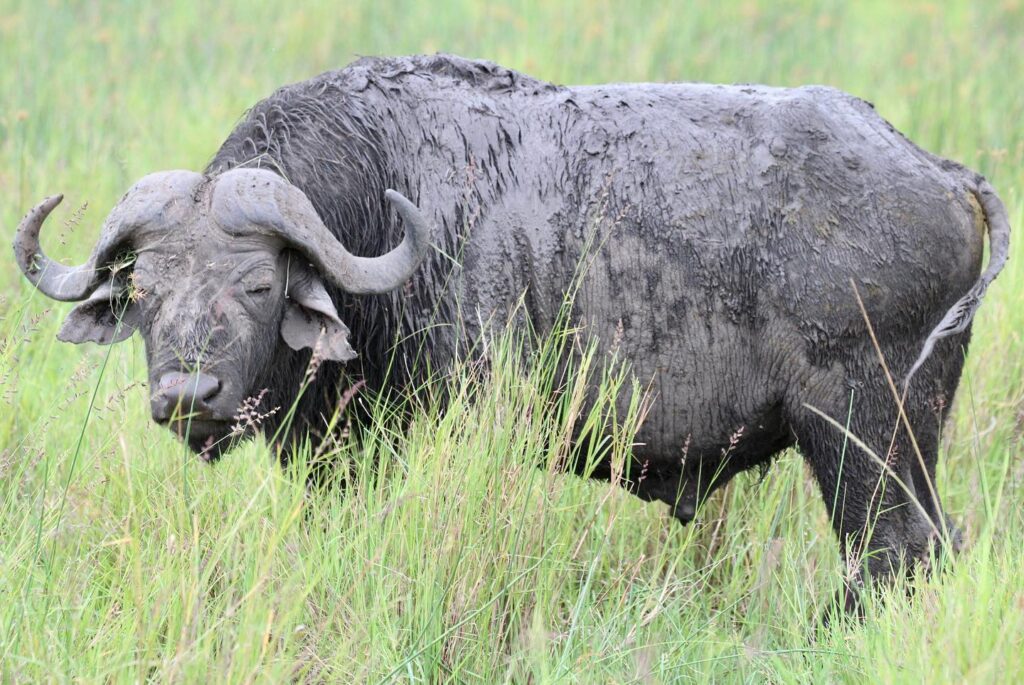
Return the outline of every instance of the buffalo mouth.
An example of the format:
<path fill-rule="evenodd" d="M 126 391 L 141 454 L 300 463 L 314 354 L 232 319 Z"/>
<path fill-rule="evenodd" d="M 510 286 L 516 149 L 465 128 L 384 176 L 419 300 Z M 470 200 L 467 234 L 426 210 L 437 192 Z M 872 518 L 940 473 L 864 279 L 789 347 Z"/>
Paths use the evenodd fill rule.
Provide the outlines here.
<path fill-rule="evenodd" d="M 184 418 L 171 420 L 157 420 L 158 424 L 167 428 L 188 446 L 191 451 L 197 454 L 205 461 L 211 462 L 216 460 L 233 445 L 235 433 L 233 420 L 223 420 L 204 418 Z"/>

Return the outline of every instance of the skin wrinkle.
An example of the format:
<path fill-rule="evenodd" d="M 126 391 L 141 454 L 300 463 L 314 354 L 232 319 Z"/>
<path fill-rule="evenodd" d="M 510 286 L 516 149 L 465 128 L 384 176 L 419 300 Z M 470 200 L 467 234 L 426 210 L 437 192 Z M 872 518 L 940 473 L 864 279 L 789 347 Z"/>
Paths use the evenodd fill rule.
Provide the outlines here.
<path fill-rule="evenodd" d="M 880 469 L 855 447 L 846 453 L 842 484 L 836 477 L 843 437 L 804 406 L 843 418 L 854 390 L 853 431 L 884 456 L 896 416 L 850 284 L 855 282 L 893 373 L 905 375 L 932 329 L 979 278 L 982 249 L 977 206 L 995 207 L 981 176 L 919 149 L 874 112 L 872 105 L 835 89 L 693 84 L 636 84 L 560 88 L 486 62 L 442 56 L 367 59 L 281 89 L 251 109 L 208 164 L 196 198 L 225 171 L 241 167 L 269 169 L 302 191 L 331 233 L 355 255 L 378 256 L 402 241 L 403 223 L 383 198 L 390 187 L 407 195 L 434 226 L 433 252 L 405 286 L 381 295 L 352 295 L 324 283 L 359 357 L 344 365 L 325 360 L 300 404 L 287 442 L 323 425 L 345 387 L 365 379 L 367 392 L 398 393 L 446 370 L 485 334 L 488 320 L 502 324 L 525 292 L 526 318 L 540 334 L 550 330 L 579 262 L 589 260 L 569 325 L 583 325 L 603 355 L 616 351 L 657 398 L 638 435 L 633 474 L 647 468 L 645 480 L 626 483 L 640 498 L 669 502 L 684 523 L 709 493 L 741 470 L 767 465 L 777 452 L 798 442 L 830 505 L 838 487 L 843 508 L 832 518 L 843 542 L 861 540 L 866 521 L 878 519 L 874 546 L 887 552 L 871 569 L 879 574 L 897 557 L 920 558 L 930 546 L 927 522 L 890 487 L 881 503 L 872 504 Z M 268 300 L 274 317 L 258 323 L 228 290 L 215 297 L 233 334 L 219 339 L 196 298 L 204 282 L 227 287 L 229 268 L 206 272 L 197 267 L 182 299 L 181 340 L 164 333 L 162 312 L 142 324 L 151 365 L 167 362 L 152 346 L 194 351 L 203 339 L 208 364 L 221 373 L 236 402 L 267 388 L 270 406 L 290 406 L 311 353 L 286 346 L 277 332 L 287 300 L 280 284 Z M 970 329 L 938 342 L 907 403 L 930 472 L 934 470 L 940 424 L 926 406 L 936 393 L 953 398 Z M 246 238 L 223 236 L 176 205 L 178 223 L 192 231 L 185 246 L 169 233 L 159 237 L 160 254 L 235 255 Z M 897 471 L 920 484 L 906 435 L 896 438 Z M 262 427 L 270 435 L 280 426 L 282 411 Z M 593 476 L 609 478 L 611 466 L 603 462 Z M 151 302 L 179 307 L 157 291 Z M 255 247 L 281 256 L 281 244 Z"/>

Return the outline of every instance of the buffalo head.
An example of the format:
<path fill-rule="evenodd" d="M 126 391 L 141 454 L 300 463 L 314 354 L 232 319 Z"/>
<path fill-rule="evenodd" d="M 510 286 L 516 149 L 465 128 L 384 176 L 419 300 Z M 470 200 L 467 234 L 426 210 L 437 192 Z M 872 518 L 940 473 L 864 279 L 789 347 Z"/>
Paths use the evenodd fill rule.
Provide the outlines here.
<path fill-rule="evenodd" d="M 187 171 L 160 172 L 145 177 L 129 190 L 109 214 L 89 261 L 71 268 L 47 258 L 39 246 L 39 229 L 62 196 L 49 197 L 31 210 L 18 227 L 13 249 L 22 272 L 42 292 L 55 300 L 80 302 L 69 314 L 57 337 L 65 342 L 109 344 L 122 341 L 138 330 L 146 343 L 152 418 L 185 437 L 193 451 L 222 450 L 245 400 L 257 394 L 278 345 L 293 349 L 316 348 L 321 358 L 344 362 L 356 356 L 326 285 L 355 294 L 385 293 L 405 283 L 428 253 L 431 229 L 417 207 L 395 190 L 384 193 L 406 223 L 403 243 L 381 257 L 354 257 L 329 231 L 304 193 L 275 173 L 256 169 L 236 169 L 211 177 Z"/>

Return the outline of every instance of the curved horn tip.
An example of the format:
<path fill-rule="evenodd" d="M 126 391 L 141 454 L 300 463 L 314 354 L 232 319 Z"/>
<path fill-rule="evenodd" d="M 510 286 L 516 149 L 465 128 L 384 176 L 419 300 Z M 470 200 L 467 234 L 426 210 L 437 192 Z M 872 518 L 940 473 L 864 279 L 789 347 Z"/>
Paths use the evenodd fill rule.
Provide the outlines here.
<path fill-rule="evenodd" d="M 404 195 L 398 191 L 389 188 L 385 190 L 384 196 L 396 209 L 407 223 L 406 231 L 407 235 L 412 234 L 418 235 L 420 240 L 427 241 L 431 239 L 432 229 L 418 206 Z"/>
<path fill-rule="evenodd" d="M 14 242 L 16 255 L 25 259 L 25 264 L 29 265 L 38 250 L 38 234 L 44 222 L 53 210 L 63 199 L 63 193 L 47 197 L 32 208 L 21 221 L 16 229 Z"/>
<path fill-rule="evenodd" d="M 36 213 L 41 212 L 47 215 L 58 205 L 61 203 L 64 197 L 63 194 L 56 194 L 45 198 L 30 210 L 29 215 Z"/>
<path fill-rule="evenodd" d="M 418 212 L 420 211 L 418 205 L 411 200 L 402 193 L 396 190 L 390 188 L 385 190 L 384 195 L 385 197 L 391 204 L 401 206 L 403 205 Z"/>
<path fill-rule="evenodd" d="M 53 299 L 60 301 L 79 301 L 88 296 L 92 289 L 95 275 L 89 263 L 78 267 L 67 267 L 48 258 L 41 248 L 39 242 L 39 232 L 52 211 L 64 198 L 59 194 L 48 197 L 33 207 L 17 227 L 13 243 L 15 258 L 23 274 L 41 292 Z"/>

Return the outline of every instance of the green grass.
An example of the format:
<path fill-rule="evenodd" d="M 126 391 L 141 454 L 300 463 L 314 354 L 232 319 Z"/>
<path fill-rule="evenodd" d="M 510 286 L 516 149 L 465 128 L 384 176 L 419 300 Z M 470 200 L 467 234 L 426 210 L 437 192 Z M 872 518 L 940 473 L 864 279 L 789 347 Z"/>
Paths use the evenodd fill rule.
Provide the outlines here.
<path fill-rule="evenodd" d="M 149 420 L 141 342 L 136 338 L 115 348 L 64 346 L 53 339 L 68 306 L 49 302 L 24 283 L 10 255 L 2 272 L 0 371 L 0 681 L 5 682 L 536 682 L 1012 682 L 1024 677 L 1024 340 L 1024 253 L 1015 239 L 1011 260 L 977 317 L 967 369 L 946 433 L 938 486 L 948 509 L 966 529 L 967 550 L 944 573 L 916 581 L 913 599 L 869 600 L 866 621 L 811 639 L 813 621 L 840 584 L 842 568 L 820 497 L 796 453 L 784 454 L 762 482 L 744 475 L 711 501 L 699 524 L 686 528 L 613 486 L 548 472 L 572 406 L 552 412 L 543 393 L 544 368 L 514 364 L 509 342 L 491 380 L 465 372 L 456 390 L 474 383 L 479 402 L 457 391 L 451 413 L 419 416 L 408 435 L 393 436 L 386 421 L 374 426 L 364 451 L 350 455 L 359 477 L 349 491 L 305 498 L 302 483 L 279 472 L 264 447 L 253 442 L 209 469 Z M 830 84 L 861 95 L 920 145 L 984 172 L 1003 196 L 1018 234 L 1024 225 L 1024 5 L 1018 0 L 977 3 L 726 2 L 665 8 L 665 3 L 250 3 L 0 2 L 0 225 L 8 245 L 18 218 L 41 197 L 66 192 L 43 240 L 51 254 L 82 261 L 106 212 L 132 181 L 153 170 L 202 167 L 246 108 L 278 86 L 348 63 L 357 54 L 394 54 L 441 50 L 488 59 L 563 83 L 657 80 Z M 62 224 L 85 202 L 89 206 L 80 224 Z"/>

